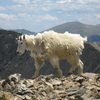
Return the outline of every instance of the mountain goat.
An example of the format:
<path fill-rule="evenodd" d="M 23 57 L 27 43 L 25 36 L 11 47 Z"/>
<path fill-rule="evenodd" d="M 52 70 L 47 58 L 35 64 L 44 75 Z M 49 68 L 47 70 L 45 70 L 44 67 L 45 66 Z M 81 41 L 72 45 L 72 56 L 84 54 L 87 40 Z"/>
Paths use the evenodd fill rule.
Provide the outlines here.
<path fill-rule="evenodd" d="M 30 36 L 31 40 L 31 42 L 27 41 L 30 40 L 29 37 L 29 36 L 26 35 L 21 37 L 22 41 L 23 39 L 24 44 L 25 45 L 21 47 L 23 48 L 27 48 L 25 49 L 31 51 L 31 56 L 34 58 L 35 62 L 35 70 L 36 68 L 35 72 L 34 77 L 37 77 L 39 74 L 39 72 L 41 68 L 44 64 L 45 60 L 49 60 L 53 67 L 55 71 L 57 76 L 60 77 L 62 76 L 62 72 L 60 68 L 59 61 L 60 60 L 66 59 L 71 65 L 70 71 L 68 72 L 72 72 L 71 73 L 75 71 L 77 71 L 77 74 L 82 74 L 83 72 L 83 63 L 80 58 L 81 53 L 82 55 L 82 51 L 84 48 L 84 44 L 87 40 L 87 38 L 84 38 L 78 34 L 73 34 L 66 32 L 63 34 L 52 31 L 47 31 L 43 33 L 39 33 L 35 36 Z M 28 47 L 28 42 L 31 45 L 29 46 Z M 20 48 L 19 51 L 17 47 L 17 51 L 20 52 Z M 26 51 L 24 50 L 22 49 L 22 51 Z M 20 42 L 19 45 L 21 42 L 20 40 Z"/>

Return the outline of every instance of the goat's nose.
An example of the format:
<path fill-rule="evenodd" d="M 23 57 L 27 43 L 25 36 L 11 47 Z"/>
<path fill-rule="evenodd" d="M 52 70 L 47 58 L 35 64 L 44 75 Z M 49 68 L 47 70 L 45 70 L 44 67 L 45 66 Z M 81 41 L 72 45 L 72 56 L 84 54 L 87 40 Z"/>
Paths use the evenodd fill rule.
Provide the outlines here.
<path fill-rule="evenodd" d="M 19 54 L 19 52 L 17 51 L 18 56 Z"/>

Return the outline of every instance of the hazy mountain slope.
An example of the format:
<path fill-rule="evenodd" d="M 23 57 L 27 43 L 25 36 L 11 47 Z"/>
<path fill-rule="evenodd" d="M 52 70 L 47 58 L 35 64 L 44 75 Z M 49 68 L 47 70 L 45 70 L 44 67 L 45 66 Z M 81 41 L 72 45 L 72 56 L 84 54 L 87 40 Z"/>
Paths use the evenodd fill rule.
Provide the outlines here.
<path fill-rule="evenodd" d="M 90 35 L 92 36 L 88 36 L 90 37 L 88 38 L 90 42 L 95 42 L 93 41 L 98 42 L 100 42 L 100 35 Z"/>
<path fill-rule="evenodd" d="M 1 30 L 2 30 L 1 26 L 0 29 Z"/>
<path fill-rule="evenodd" d="M 25 29 L 15 29 L 17 30 L 12 30 L 18 33 L 25 34 L 37 34 L 34 32 L 32 32 Z"/>
<path fill-rule="evenodd" d="M 47 30 L 53 30 L 57 32 L 63 32 L 67 31 L 73 33 L 77 33 L 83 35 L 87 35 L 88 36 L 96 34 L 94 35 L 100 35 L 100 25 L 89 25 L 78 22 L 67 22 L 69 23 L 65 23 L 54 27 Z"/>
<path fill-rule="evenodd" d="M 16 54 L 15 49 L 16 51 L 16 44 L 17 46 L 16 37 L 19 35 L 17 33 L 12 31 L 0 30 L 0 62 L 1 66 L 2 64 L 7 62 L 13 58 Z"/>
<path fill-rule="evenodd" d="M 91 46 L 93 46 L 100 51 L 100 42 L 95 42 L 91 44 L 93 45 Z"/>

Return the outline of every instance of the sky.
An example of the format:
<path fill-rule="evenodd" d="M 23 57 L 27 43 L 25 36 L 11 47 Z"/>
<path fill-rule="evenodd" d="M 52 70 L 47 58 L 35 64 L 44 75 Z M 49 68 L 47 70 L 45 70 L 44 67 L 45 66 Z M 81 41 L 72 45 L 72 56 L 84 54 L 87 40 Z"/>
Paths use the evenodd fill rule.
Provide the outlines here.
<path fill-rule="evenodd" d="M 79 21 L 86 24 L 94 24 L 92 25 L 100 24 L 100 0 L 0 0 L 0 27 L 6 29 L 26 29 L 30 31 L 37 32 L 39 32 L 55 26 L 58 25 L 68 22 L 77 21 Z"/>

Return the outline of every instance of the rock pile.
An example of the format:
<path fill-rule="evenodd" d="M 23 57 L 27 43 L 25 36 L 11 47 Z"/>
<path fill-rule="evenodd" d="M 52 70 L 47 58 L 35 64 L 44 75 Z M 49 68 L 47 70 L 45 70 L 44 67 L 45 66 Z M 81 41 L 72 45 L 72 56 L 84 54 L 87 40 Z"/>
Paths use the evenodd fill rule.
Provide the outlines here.
<path fill-rule="evenodd" d="M 98 74 L 88 73 L 84 73 L 86 74 L 80 75 L 82 76 L 70 75 L 66 77 L 64 76 L 61 78 L 54 77 L 51 73 L 51 75 L 42 75 L 34 79 L 25 79 L 21 78 L 21 74 L 15 74 L 11 75 L 6 79 L 0 81 L 0 100 L 100 100 L 100 75 Z"/>

